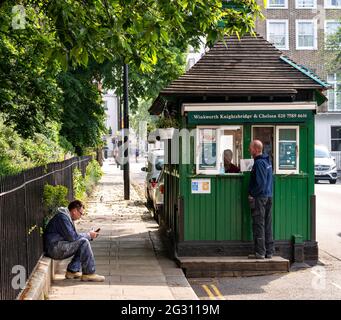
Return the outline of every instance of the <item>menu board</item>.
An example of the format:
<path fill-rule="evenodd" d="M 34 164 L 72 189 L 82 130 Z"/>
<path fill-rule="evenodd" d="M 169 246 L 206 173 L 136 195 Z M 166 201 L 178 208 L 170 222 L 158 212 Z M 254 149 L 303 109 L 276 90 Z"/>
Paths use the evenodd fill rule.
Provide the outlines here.
<path fill-rule="evenodd" d="M 217 165 L 217 147 L 216 130 L 214 129 L 201 129 L 199 138 L 200 140 L 199 169 L 215 169 Z"/>
<path fill-rule="evenodd" d="M 296 169 L 297 165 L 296 150 L 296 141 L 279 141 L 279 169 L 281 170 Z"/>

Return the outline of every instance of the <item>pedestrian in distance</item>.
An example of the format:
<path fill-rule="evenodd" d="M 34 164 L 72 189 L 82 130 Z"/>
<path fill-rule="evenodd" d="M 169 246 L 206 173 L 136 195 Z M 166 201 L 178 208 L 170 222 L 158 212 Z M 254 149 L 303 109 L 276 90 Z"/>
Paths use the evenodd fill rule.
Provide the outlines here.
<path fill-rule="evenodd" d="M 139 153 L 139 149 L 137 148 L 136 147 L 135 154 L 136 164 L 138 161 Z"/>

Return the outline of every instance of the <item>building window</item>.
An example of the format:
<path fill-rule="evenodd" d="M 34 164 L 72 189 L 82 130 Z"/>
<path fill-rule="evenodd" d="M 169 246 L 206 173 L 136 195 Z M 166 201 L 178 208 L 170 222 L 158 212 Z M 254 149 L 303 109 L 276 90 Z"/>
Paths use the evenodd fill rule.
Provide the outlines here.
<path fill-rule="evenodd" d="M 316 50 L 317 48 L 317 25 L 316 20 L 296 20 L 296 47 L 297 49 L 306 50 Z"/>
<path fill-rule="evenodd" d="M 299 126 L 276 126 L 276 148 L 277 152 L 276 157 L 276 173 L 282 174 L 299 173 Z"/>
<path fill-rule="evenodd" d="M 272 164 L 274 164 L 274 139 L 275 135 L 274 130 L 275 132 L 275 126 L 267 125 L 256 125 L 252 127 L 252 140 L 256 140 L 254 139 L 260 140 L 263 144 L 263 153 L 268 155 Z"/>
<path fill-rule="evenodd" d="M 208 174 L 231 173 L 235 173 L 239 172 L 240 161 L 242 157 L 242 126 L 221 126 L 201 127 L 201 126 L 197 128 L 197 140 L 196 169 L 197 173 Z M 228 172 L 228 167 L 234 168 L 233 172 Z"/>
<path fill-rule="evenodd" d="M 108 101 L 104 101 L 103 104 L 104 110 L 107 111 L 108 109 Z"/>
<path fill-rule="evenodd" d="M 328 111 L 332 111 L 330 112 L 337 111 L 341 112 L 341 74 L 329 74 L 327 78 L 327 82 L 332 86 L 328 91 Z"/>
<path fill-rule="evenodd" d="M 288 7 L 288 1 L 286 0 L 268 0 L 267 3 L 267 8 L 270 9 L 287 9 Z"/>
<path fill-rule="evenodd" d="M 325 8 L 330 9 L 341 9 L 341 0 L 325 0 Z"/>
<path fill-rule="evenodd" d="M 341 151 L 341 126 L 332 126 L 331 129 L 331 151 Z"/>
<path fill-rule="evenodd" d="M 316 0 L 296 0 L 296 8 L 299 9 L 312 9 L 316 8 Z"/>
<path fill-rule="evenodd" d="M 329 37 L 335 34 L 341 26 L 341 22 L 336 20 L 326 20 L 325 23 L 325 27 L 324 31 L 325 37 L 325 41 L 327 49 L 332 49 L 336 46 L 329 41 Z"/>
<path fill-rule="evenodd" d="M 287 50 L 289 49 L 289 39 L 288 24 L 288 20 L 267 20 L 267 40 L 275 45 L 278 49 Z"/>

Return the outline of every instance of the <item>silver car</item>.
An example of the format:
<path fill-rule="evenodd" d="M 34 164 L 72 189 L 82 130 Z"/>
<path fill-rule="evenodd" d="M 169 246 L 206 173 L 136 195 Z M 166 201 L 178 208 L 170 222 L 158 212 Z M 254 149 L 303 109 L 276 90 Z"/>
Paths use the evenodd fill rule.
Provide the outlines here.
<path fill-rule="evenodd" d="M 320 180 L 328 180 L 331 184 L 335 184 L 337 180 L 337 169 L 336 165 L 335 160 L 331 155 L 327 147 L 322 145 L 315 145 L 315 182 L 318 182 Z"/>
<path fill-rule="evenodd" d="M 148 154 L 147 161 L 147 165 L 140 170 L 147 172 L 146 177 L 145 191 L 145 195 L 147 200 L 147 205 L 153 208 L 154 202 L 154 198 L 155 194 L 154 190 L 158 182 L 157 182 L 164 164 L 164 149 L 157 149 L 155 150 L 151 150 Z"/>
<path fill-rule="evenodd" d="M 164 170 L 162 170 L 157 180 L 157 182 L 153 189 L 153 198 L 152 196 L 153 202 L 153 211 L 155 220 L 160 224 L 161 222 L 163 213 L 164 195 L 165 188 L 164 183 Z"/>

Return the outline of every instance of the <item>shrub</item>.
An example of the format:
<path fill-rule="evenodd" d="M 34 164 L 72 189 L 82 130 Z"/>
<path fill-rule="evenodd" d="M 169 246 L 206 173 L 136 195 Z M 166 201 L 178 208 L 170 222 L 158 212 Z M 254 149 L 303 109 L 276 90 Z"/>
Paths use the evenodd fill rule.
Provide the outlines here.
<path fill-rule="evenodd" d="M 58 208 L 59 207 L 68 205 L 68 201 L 67 196 L 68 192 L 68 188 L 64 186 L 60 185 L 54 186 L 47 184 L 44 187 L 43 198 L 43 202 L 44 206 L 47 211 L 47 215 L 44 219 L 44 228 L 45 228 L 48 222 L 53 216 L 56 212 Z"/>
<path fill-rule="evenodd" d="M 81 171 L 77 168 L 75 168 L 73 172 L 73 184 L 74 194 L 74 198 L 79 200 L 84 201 L 86 196 L 86 185 L 85 180 L 82 175 Z"/>
<path fill-rule="evenodd" d="M 86 187 L 86 191 L 87 195 L 90 195 L 92 191 L 94 186 L 97 185 L 103 174 L 102 170 L 99 164 L 96 160 L 92 160 L 88 165 L 86 169 L 85 181 Z"/>
<path fill-rule="evenodd" d="M 91 194 L 95 186 L 99 181 L 103 174 L 103 173 L 99 164 L 96 160 L 93 160 L 87 165 L 84 179 L 80 170 L 76 168 L 73 173 L 73 177 L 74 193 L 75 198 L 85 202 L 86 197 Z"/>

